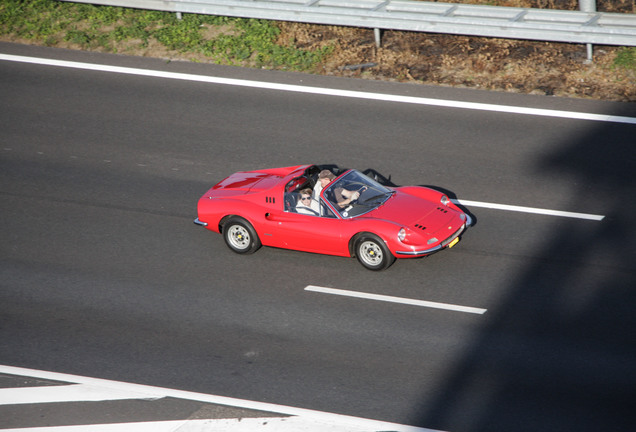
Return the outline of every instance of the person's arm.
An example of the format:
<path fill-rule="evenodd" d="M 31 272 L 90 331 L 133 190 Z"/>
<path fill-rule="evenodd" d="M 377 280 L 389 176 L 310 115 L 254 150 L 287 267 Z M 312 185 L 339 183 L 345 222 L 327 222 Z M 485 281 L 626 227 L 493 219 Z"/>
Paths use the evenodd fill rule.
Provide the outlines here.
<path fill-rule="evenodd" d="M 342 189 L 338 194 L 337 192 L 338 205 L 340 208 L 344 208 L 350 204 L 358 198 L 360 194 L 356 191 L 354 192 L 344 189 Z M 343 197 L 345 198 L 340 198 Z"/>

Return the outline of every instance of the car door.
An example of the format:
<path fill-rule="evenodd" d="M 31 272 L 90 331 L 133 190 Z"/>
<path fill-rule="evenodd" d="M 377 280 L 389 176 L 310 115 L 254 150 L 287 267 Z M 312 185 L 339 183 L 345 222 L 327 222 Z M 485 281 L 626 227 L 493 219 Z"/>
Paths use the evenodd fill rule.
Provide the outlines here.
<path fill-rule="evenodd" d="M 349 256 L 347 240 L 342 238 L 342 224 L 347 221 L 340 220 L 332 214 L 328 216 L 316 216 L 288 211 L 274 211 L 265 216 L 268 222 L 268 233 L 271 237 L 271 245 L 301 251 L 345 256 Z"/>

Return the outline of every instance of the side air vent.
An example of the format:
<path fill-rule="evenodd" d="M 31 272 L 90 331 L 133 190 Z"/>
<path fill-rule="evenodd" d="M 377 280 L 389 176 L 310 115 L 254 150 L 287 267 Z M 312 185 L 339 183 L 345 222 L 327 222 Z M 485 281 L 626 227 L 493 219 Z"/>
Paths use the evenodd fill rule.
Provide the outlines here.
<path fill-rule="evenodd" d="M 273 197 L 265 197 L 266 203 L 274 204 L 275 202 L 275 198 Z"/>

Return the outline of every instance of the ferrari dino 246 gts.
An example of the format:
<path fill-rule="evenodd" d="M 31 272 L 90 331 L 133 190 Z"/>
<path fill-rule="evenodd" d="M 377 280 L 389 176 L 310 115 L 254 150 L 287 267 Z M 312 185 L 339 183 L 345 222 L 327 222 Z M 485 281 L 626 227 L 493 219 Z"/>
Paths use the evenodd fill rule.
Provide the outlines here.
<path fill-rule="evenodd" d="M 228 247 L 236 253 L 247 254 L 254 252 L 262 245 L 308 252 L 357 258 L 362 265 L 371 270 L 387 269 L 397 258 L 423 257 L 455 245 L 466 228 L 471 225 L 471 218 L 439 191 L 420 186 L 386 187 L 356 170 L 346 170 L 336 175 L 315 165 L 300 165 L 291 167 L 239 172 L 233 174 L 216 184 L 198 200 L 198 216 L 194 222 L 222 235 Z M 328 181 L 319 180 L 328 175 Z"/>

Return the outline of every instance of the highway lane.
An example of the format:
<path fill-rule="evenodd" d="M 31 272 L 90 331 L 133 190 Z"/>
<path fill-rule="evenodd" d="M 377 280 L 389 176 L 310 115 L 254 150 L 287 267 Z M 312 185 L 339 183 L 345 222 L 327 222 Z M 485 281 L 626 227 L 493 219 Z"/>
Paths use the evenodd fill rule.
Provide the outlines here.
<path fill-rule="evenodd" d="M 634 234 L 628 218 L 634 189 L 634 126 L 342 99 L 7 63 L 0 64 L 1 106 L 2 287 L 0 363 L 271 402 L 455 431 L 617 426 L 628 425 L 626 398 L 634 390 L 633 343 L 627 335 L 635 323 L 628 306 L 633 299 Z M 396 184 L 424 184 L 445 188 L 459 198 L 608 215 L 601 223 L 473 208 L 477 223 L 456 248 L 423 260 L 400 261 L 380 275 L 365 271 L 353 260 L 266 249 L 246 258 L 229 253 L 220 237 L 192 225 L 197 197 L 213 183 L 234 171 L 309 162 L 375 169 Z M 539 98 L 427 88 L 133 59 L 2 45 L 5 52 L 194 72 L 337 86 L 376 91 L 472 98 L 476 101 L 545 105 L 552 108 L 633 115 L 632 105 Z M 485 308 L 484 316 L 328 296 L 303 291 L 307 284 Z"/>

